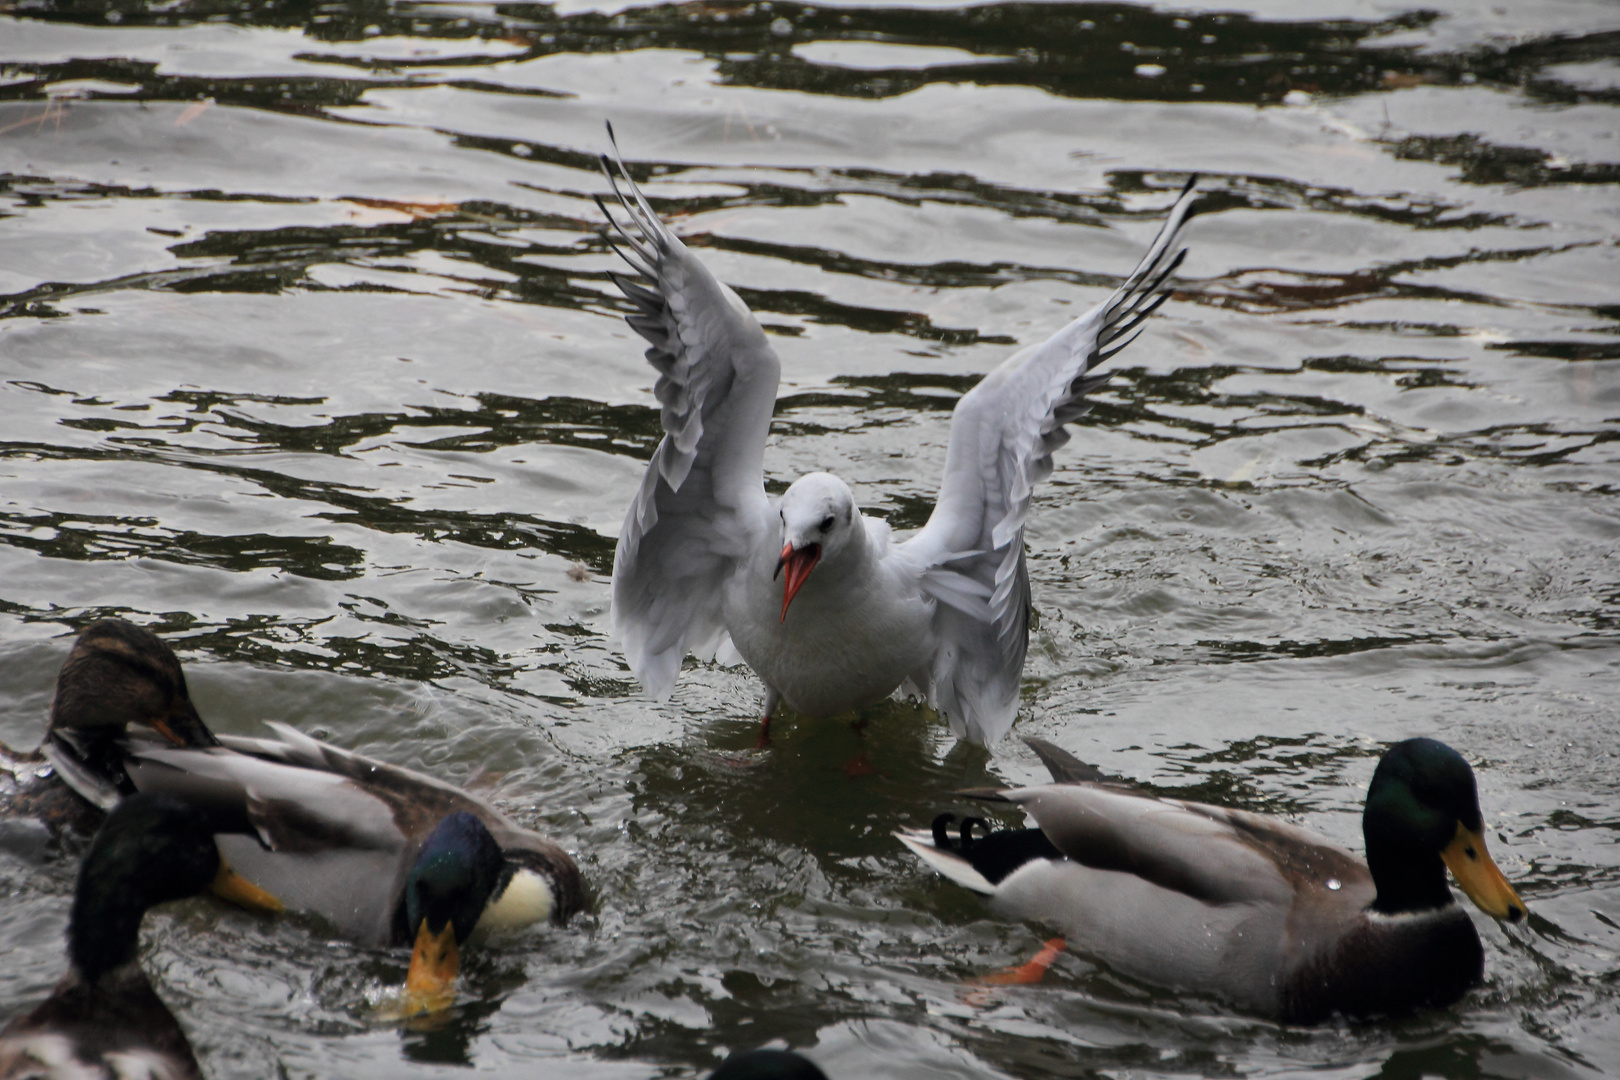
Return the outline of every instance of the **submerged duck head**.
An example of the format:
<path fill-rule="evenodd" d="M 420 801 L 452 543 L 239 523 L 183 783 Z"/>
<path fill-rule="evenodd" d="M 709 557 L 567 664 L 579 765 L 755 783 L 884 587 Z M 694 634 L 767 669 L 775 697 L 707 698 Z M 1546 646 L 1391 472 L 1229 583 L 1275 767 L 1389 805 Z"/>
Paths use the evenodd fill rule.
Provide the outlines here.
<path fill-rule="evenodd" d="M 89 983 L 135 960 L 140 922 L 147 909 L 161 903 L 196 895 L 230 874 L 220 858 L 214 837 L 215 822 L 188 804 L 170 796 L 141 794 L 122 800 L 107 817 L 81 864 L 68 929 L 70 964 Z"/>
<path fill-rule="evenodd" d="M 102 619 L 83 630 L 59 673 L 50 724 L 52 733 L 72 733 L 81 740 L 102 735 L 117 737 L 131 724 L 150 727 L 177 746 L 214 746 L 218 743 L 202 722 L 189 696 L 183 671 L 172 649 L 153 632 L 121 619 Z"/>
<path fill-rule="evenodd" d="M 1514 923 L 1525 918 L 1526 908 L 1490 857 L 1486 847 L 1475 778 L 1471 767 L 1454 749 L 1432 738 L 1414 738 L 1392 745 L 1381 758 L 1368 791 L 1363 820 L 1368 865 L 1378 892 L 1372 909 L 1388 915 L 1442 907 L 1453 902 L 1444 871 L 1449 868 L 1466 895 L 1485 913 Z"/>
<path fill-rule="evenodd" d="M 431 996 L 448 994 L 459 969 L 459 947 L 473 934 L 491 901 L 506 885 L 512 875 L 502 851 L 484 824 L 475 815 L 462 811 L 446 816 L 429 835 L 407 877 L 403 904 L 408 936 L 414 944 L 406 992 Z"/>
<path fill-rule="evenodd" d="M 857 509 L 852 491 L 843 481 L 829 473 L 817 472 L 802 477 L 789 487 L 777 504 L 783 545 L 776 572 L 779 576 L 785 568 L 782 617 L 784 621 L 791 601 L 819 562 L 836 560 L 857 536 Z"/>

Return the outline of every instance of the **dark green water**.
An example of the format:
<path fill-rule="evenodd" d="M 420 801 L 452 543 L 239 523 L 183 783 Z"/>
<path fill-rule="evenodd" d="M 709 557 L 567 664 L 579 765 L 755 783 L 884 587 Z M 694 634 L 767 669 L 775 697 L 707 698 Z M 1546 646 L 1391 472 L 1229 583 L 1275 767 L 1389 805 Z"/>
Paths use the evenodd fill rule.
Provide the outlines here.
<path fill-rule="evenodd" d="M 579 4 L 0 1 L 0 740 L 32 746 L 74 630 L 107 613 L 159 627 L 179 648 L 204 717 L 225 732 L 283 719 L 353 748 L 474 786 L 577 851 L 599 899 L 572 927 L 473 958 L 459 1010 L 441 1029 L 408 1032 L 373 1019 L 370 1005 L 406 962 L 197 902 L 149 919 L 144 960 L 214 1077 L 693 1077 L 726 1050 L 774 1041 L 807 1050 L 837 1080 L 871 1077 L 1572 1077 L 1620 1074 L 1620 252 L 1620 12 L 1607 3 L 1267 4 L 1251 12 L 1096 4 L 993 4 L 967 9 L 712 3 L 594 12 Z M 1187 171 L 1205 176 L 1182 288 L 1133 347 L 1038 495 L 1028 534 L 1037 614 L 1017 735 L 1042 735 L 1111 770 L 1217 802 L 1280 813 L 1359 848 L 1359 802 L 1382 744 L 1417 733 L 1441 736 L 1476 762 L 1494 853 L 1533 911 L 1528 927 L 1482 925 L 1488 982 L 1456 1007 L 1396 1023 L 1291 1031 L 1128 982 L 1070 955 L 1040 985 L 973 1001 L 962 982 L 1033 954 L 1042 928 L 1005 924 L 904 856 L 890 831 L 954 806 L 950 790 L 1040 774 L 1016 736 L 987 755 L 904 702 L 876 711 L 867 729 L 787 719 L 765 766 L 738 770 L 726 757 L 753 744 L 757 686 L 744 669 L 690 668 L 668 706 L 640 697 L 607 630 L 612 539 L 658 433 L 651 374 L 622 316 L 591 196 L 607 117 L 661 213 L 759 313 L 785 363 L 768 468 L 773 487 L 818 467 L 850 478 L 866 508 L 909 528 L 930 508 L 954 399 L 1014 346 L 1037 340 L 1102 297 L 1130 267 Z M 58 975 L 73 863 L 0 854 L 0 1017 L 42 996 Z M 875 770 L 851 777 L 842 765 L 863 749 Z"/>

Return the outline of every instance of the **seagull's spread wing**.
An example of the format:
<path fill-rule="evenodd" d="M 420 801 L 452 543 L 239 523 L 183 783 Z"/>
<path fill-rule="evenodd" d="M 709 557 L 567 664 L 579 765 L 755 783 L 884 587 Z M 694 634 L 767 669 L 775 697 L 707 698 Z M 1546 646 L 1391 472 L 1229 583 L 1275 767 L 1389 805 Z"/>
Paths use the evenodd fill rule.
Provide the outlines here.
<path fill-rule="evenodd" d="M 660 221 L 617 158 L 617 168 L 604 156 L 601 162 L 629 224 L 621 225 L 603 205 L 616 233 L 615 246 L 636 275 L 613 275 L 614 281 L 639 310 L 626 321 L 651 344 L 645 355 L 659 375 L 655 388 L 664 434 L 621 529 L 614 560 L 612 619 L 634 673 L 647 690 L 660 699 L 672 691 L 684 654 L 711 655 L 724 636 L 721 596 L 732 569 L 759 543 L 770 512 L 763 486 L 763 455 L 781 368 L 757 320 L 733 290 L 718 281 Z"/>
<path fill-rule="evenodd" d="M 1193 182 L 1189 180 L 1145 257 L 1118 290 L 1108 299 L 1043 343 L 1014 354 L 961 399 L 954 412 L 944 477 L 937 505 L 926 526 L 902 546 L 907 556 L 932 569 L 923 576 L 923 590 L 940 602 L 935 625 L 942 644 L 926 680 L 930 701 L 947 714 L 956 734 L 987 745 L 1002 737 L 1014 719 L 1028 633 L 1029 592 L 1022 533 L 1034 484 L 1051 474 L 1051 453 L 1069 440 L 1065 425 L 1090 411 L 1085 395 L 1107 380 L 1089 371 L 1130 342 L 1141 323 L 1169 296 L 1168 279 L 1186 253 L 1175 245 L 1193 204 Z"/>

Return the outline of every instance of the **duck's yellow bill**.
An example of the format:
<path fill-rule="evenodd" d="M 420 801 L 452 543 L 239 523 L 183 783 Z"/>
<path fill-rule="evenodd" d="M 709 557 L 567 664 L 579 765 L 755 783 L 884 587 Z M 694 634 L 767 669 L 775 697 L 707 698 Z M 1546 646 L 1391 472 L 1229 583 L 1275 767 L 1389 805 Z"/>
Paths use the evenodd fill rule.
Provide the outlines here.
<path fill-rule="evenodd" d="M 1526 916 L 1526 907 L 1489 855 L 1483 837 L 1459 822 L 1454 839 L 1442 852 L 1442 858 L 1463 891 L 1482 911 L 1496 918 L 1516 923 Z"/>
<path fill-rule="evenodd" d="M 216 895 L 249 910 L 265 914 L 277 914 L 285 910 L 285 906 L 279 899 L 240 876 L 221 858 L 218 871 L 210 887 Z"/>
<path fill-rule="evenodd" d="M 406 1015 L 443 1009 L 453 1003 L 459 960 L 453 922 L 448 920 L 438 935 L 430 932 L 427 920 L 423 919 L 420 924 L 406 981 L 402 1005 Z"/>

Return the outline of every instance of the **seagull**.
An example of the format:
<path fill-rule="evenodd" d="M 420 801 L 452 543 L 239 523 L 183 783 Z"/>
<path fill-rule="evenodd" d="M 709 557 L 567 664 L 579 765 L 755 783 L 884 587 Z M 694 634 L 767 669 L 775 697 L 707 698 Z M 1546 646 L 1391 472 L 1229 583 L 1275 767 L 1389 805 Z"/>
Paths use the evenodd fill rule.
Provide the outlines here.
<path fill-rule="evenodd" d="M 1193 207 L 1195 176 L 1185 184 L 1145 257 L 1114 294 L 1043 342 L 1016 352 L 960 399 L 953 414 L 943 480 L 931 518 L 907 539 L 897 539 L 885 521 L 862 514 L 847 483 L 825 471 L 804 475 L 773 501 L 764 488 L 763 456 L 778 389 L 781 364 L 759 323 L 735 291 L 717 279 L 656 214 L 626 168 L 609 124 L 613 156 L 599 159 L 625 221 L 596 198 L 613 231 L 603 235 L 635 274 L 609 273 L 636 310 L 626 322 L 650 344 L 645 357 L 656 371 L 663 435 L 623 523 L 614 554 L 611 619 L 634 675 L 657 700 L 669 698 L 686 654 L 733 663 L 739 655 L 765 684 L 760 746 L 768 746 L 770 721 L 781 704 L 812 718 L 849 712 L 903 690 L 926 697 L 959 738 L 990 747 L 1013 725 L 1027 644 L 1031 595 L 1022 536 L 1034 485 L 1052 471 L 1052 453 L 1070 438 L 1065 426 L 1090 411 L 1087 395 L 1108 380 L 1092 369 L 1126 346 L 1172 291 L 1168 282 L 1186 254 L 1175 246 Z"/>

